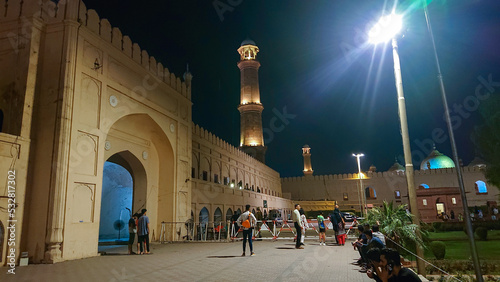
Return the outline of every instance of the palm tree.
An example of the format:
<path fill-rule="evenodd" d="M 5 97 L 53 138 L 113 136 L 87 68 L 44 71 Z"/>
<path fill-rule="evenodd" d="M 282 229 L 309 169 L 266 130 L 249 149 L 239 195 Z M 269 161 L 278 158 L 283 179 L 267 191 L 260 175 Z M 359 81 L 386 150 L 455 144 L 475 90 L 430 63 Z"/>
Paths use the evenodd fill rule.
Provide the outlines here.
<path fill-rule="evenodd" d="M 415 249 L 415 242 L 425 248 L 423 240 L 416 236 L 416 231 L 418 227 L 416 224 L 412 223 L 412 216 L 407 210 L 407 204 L 399 205 L 394 205 L 393 202 L 388 203 L 384 200 L 382 208 L 375 207 L 368 212 L 366 219 L 363 223 L 367 223 L 371 225 L 378 224 L 382 233 L 390 240 L 402 245 L 406 248 Z M 428 234 L 420 229 L 423 238 L 426 238 Z"/>

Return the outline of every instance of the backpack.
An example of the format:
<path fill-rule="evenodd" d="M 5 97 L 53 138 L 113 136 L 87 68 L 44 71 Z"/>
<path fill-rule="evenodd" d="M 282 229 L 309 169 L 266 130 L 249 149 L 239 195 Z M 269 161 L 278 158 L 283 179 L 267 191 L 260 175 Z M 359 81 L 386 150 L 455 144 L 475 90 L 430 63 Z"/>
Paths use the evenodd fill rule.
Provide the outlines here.
<path fill-rule="evenodd" d="M 253 214 L 249 212 L 248 216 L 246 220 L 242 222 L 242 225 L 243 227 L 248 229 L 249 228 L 253 227 L 252 225 L 250 215 Z"/>

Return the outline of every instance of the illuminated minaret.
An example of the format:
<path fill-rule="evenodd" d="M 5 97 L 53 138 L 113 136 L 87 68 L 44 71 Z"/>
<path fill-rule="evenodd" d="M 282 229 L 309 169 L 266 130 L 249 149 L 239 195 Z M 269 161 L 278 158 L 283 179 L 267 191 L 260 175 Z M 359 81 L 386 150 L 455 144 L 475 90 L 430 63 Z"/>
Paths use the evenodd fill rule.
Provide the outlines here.
<path fill-rule="evenodd" d="M 311 156 L 310 149 L 311 149 L 308 145 L 304 145 L 304 147 L 302 148 L 304 160 L 304 169 L 303 171 L 305 176 L 312 175 L 313 173 L 311 161 Z"/>
<path fill-rule="evenodd" d="M 240 114 L 241 123 L 240 144 L 240 149 L 265 164 L 265 156 L 266 148 L 264 144 L 262 121 L 262 112 L 264 108 L 260 100 L 260 95 L 258 77 L 258 72 L 260 64 L 256 57 L 259 50 L 254 41 L 248 39 L 243 41 L 238 51 L 240 55 L 240 60 L 237 64 L 240 70 L 241 76 L 241 91 L 240 104 L 238 107 Z"/>

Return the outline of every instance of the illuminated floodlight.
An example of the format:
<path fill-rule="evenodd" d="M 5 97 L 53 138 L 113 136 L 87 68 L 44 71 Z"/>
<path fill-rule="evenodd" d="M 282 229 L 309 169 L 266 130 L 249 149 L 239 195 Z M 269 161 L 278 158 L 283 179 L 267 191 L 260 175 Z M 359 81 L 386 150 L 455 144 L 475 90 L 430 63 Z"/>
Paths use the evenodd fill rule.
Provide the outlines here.
<path fill-rule="evenodd" d="M 377 44 L 382 42 L 386 42 L 391 39 L 395 37 L 401 30 L 403 25 L 402 20 L 402 15 L 397 15 L 394 13 L 389 14 L 391 15 L 384 16 L 375 24 L 368 34 L 369 38 L 369 42 L 373 44 Z"/>

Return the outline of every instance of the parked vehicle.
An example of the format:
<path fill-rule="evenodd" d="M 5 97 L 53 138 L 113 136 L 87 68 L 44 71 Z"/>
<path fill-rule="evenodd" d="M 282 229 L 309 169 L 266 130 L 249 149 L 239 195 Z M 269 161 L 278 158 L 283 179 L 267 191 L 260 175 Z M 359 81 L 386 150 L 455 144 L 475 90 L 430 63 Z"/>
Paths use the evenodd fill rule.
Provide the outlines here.
<path fill-rule="evenodd" d="M 356 217 L 355 215 L 350 213 L 351 212 L 341 212 L 346 222 L 353 222 Z"/>

